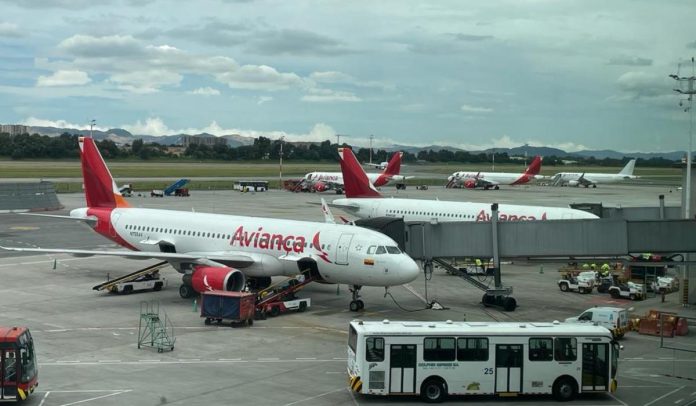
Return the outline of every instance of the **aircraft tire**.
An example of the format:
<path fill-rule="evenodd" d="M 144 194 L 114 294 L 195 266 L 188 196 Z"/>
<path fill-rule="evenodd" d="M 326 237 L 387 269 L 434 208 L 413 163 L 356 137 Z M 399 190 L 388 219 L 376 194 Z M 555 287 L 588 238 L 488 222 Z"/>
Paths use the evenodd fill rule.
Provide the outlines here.
<path fill-rule="evenodd" d="M 355 312 L 356 312 L 359 310 L 359 306 L 357 301 L 351 301 L 349 305 L 349 307 L 350 311 Z"/>
<path fill-rule="evenodd" d="M 364 308 L 364 302 L 362 300 L 358 300 L 356 301 L 358 305 L 358 310 L 363 310 Z"/>

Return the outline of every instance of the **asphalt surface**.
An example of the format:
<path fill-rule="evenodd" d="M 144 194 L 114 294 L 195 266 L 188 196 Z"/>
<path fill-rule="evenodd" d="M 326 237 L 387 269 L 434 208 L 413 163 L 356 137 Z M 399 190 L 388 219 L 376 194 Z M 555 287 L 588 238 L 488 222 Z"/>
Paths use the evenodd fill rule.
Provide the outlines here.
<path fill-rule="evenodd" d="M 378 288 L 362 289 L 366 310 L 357 314 L 349 311 L 350 293 L 347 286 L 309 284 L 300 296 L 312 298 L 312 306 L 304 313 L 292 313 L 256 322 L 253 327 L 205 326 L 192 300 L 178 297 L 179 274 L 169 267 L 162 272 L 169 284 L 160 292 L 146 292 L 129 295 L 116 295 L 93 291 L 91 286 L 156 262 L 97 257 L 77 258 L 64 255 L 37 255 L 0 251 L 0 324 L 29 325 L 35 338 L 40 371 L 38 390 L 26 405 L 160 405 L 164 404 L 191 405 L 229 404 L 252 405 L 292 405 L 421 404 L 418 398 L 386 398 L 355 395 L 348 391 L 346 368 L 347 323 L 357 317 L 368 320 L 556 321 L 573 316 L 594 305 L 615 305 L 633 309 L 637 315 L 655 307 L 696 317 L 695 310 L 681 308 L 677 292 L 667 295 L 665 304 L 655 297 L 636 303 L 614 299 L 595 292 L 588 295 L 561 292 L 557 286 L 559 264 L 510 264 L 503 267 L 504 284 L 514 286 L 519 308 L 511 314 L 480 306 L 481 292 L 458 278 L 436 268 L 429 283 L 420 278 L 409 286 L 422 297 L 440 302 L 447 310 L 424 310 L 423 301 L 404 287 L 390 288 L 393 299 Z M 619 389 L 614 395 L 588 395 L 574 401 L 573 405 L 688 405 L 696 400 L 696 354 L 660 348 L 660 338 L 629 333 L 624 339 L 618 373 Z M 480 191 L 432 189 L 425 191 L 407 190 L 397 195 L 418 198 L 564 206 L 574 202 L 601 202 L 606 205 L 657 206 L 657 195 L 666 194 L 666 205 L 678 205 L 680 195 L 666 187 L 613 186 L 594 189 L 554 188 L 531 186 L 497 191 Z M 190 198 L 165 198 L 135 197 L 128 200 L 135 206 L 323 221 L 319 207 L 305 203 L 319 201 L 316 195 L 276 191 L 244 194 L 230 191 L 204 192 L 194 190 Z M 0 215 L 0 245 L 54 248 L 116 248 L 114 244 L 84 226 L 71 221 L 11 214 Z M 161 353 L 137 347 L 140 301 L 157 300 L 174 324 L 177 338 L 174 351 Z M 479 397 L 451 399 L 490 405 L 555 404 L 551 397 L 524 397 L 517 399 Z M 67 210 L 84 205 L 82 194 L 59 195 Z M 696 350 L 693 328 L 690 336 L 673 339 L 669 344 Z M 326 193 L 327 201 L 336 196 Z"/>

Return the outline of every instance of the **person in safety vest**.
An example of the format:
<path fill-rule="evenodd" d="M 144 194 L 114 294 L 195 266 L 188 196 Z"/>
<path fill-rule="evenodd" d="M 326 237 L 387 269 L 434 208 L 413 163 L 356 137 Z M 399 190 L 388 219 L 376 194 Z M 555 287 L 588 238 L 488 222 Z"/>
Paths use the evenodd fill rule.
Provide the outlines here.
<path fill-rule="evenodd" d="M 602 276 L 608 276 L 610 271 L 610 265 L 607 263 L 605 263 L 600 267 Z"/>

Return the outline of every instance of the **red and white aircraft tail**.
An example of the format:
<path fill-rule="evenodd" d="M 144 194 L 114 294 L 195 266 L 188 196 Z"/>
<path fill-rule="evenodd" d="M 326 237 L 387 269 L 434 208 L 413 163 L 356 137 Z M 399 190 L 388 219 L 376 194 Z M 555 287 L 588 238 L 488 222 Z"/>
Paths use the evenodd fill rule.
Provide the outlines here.
<path fill-rule="evenodd" d="M 536 155 L 530 164 L 526 169 L 520 178 L 511 184 L 516 185 L 527 183 L 532 180 L 540 173 L 542 160 L 541 156 Z"/>
<path fill-rule="evenodd" d="M 87 206 L 91 208 L 103 208 L 130 207 L 121 194 L 93 139 L 86 137 L 80 137 L 79 141 L 84 187 Z"/>
<path fill-rule="evenodd" d="M 339 148 L 340 164 L 343 177 L 345 194 L 347 198 L 362 198 L 371 197 L 373 198 L 382 197 L 373 184 L 369 180 L 365 172 L 350 148 Z"/>
<path fill-rule="evenodd" d="M 385 185 L 391 181 L 392 179 L 397 180 L 402 180 L 402 181 L 406 178 L 400 175 L 401 163 L 401 159 L 403 155 L 403 152 L 397 150 L 392 156 L 383 172 L 372 183 L 377 187 Z"/>

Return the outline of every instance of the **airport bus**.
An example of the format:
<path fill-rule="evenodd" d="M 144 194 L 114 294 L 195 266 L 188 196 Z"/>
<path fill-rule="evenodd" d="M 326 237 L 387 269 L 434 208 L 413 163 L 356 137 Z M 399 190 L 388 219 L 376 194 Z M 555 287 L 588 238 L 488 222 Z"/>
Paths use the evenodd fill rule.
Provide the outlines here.
<path fill-rule="evenodd" d="M 19 401 L 25 400 L 38 386 L 38 377 L 37 364 L 34 349 L 33 339 L 28 329 L 24 327 L 4 327 L 0 326 L 0 400 L 13 399 Z"/>
<path fill-rule="evenodd" d="M 402 321 L 365 321 L 355 320 L 350 323 L 348 346 L 348 370 L 351 389 L 357 393 L 379 395 L 420 395 L 426 402 L 441 402 L 449 395 L 490 395 L 513 396 L 520 394 L 551 394 L 558 400 L 570 400 L 580 393 L 614 392 L 617 386 L 616 377 L 619 346 L 613 339 L 610 331 L 604 327 L 589 324 L 544 323 L 442 322 Z"/>

